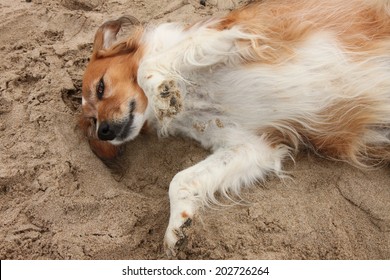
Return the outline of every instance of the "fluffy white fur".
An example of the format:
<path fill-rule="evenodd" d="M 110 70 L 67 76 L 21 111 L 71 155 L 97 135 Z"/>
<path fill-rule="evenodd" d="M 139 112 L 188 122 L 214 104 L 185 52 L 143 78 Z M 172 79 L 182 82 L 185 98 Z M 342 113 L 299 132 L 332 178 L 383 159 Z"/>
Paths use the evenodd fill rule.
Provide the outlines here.
<path fill-rule="evenodd" d="M 269 141 L 268 136 L 263 130 L 271 128 L 294 136 L 301 143 L 306 142 L 300 130 L 308 131 L 326 139 L 322 126 L 326 126 L 334 113 L 341 113 L 328 109 L 341 100 L 347 104 L 359 100 L 364 100 L 355 106 L 347 107 L 341 117 L 355 110 L 370 110 L 377 116 L 375 122 L 360 138 L 364 145 L 379 144 L 383 146 L 389 145 L 390 103 L 390 38 L 383 38 L 384 47 L 375 52 L 358 51 L 353 53 L 342 44 L 333 30 L 316 30 L 292 46 L 293 54 L 275 63 L 262 63 L 259 58 L 254 58 L 253 47 L 260 53 L 274 47 L 270 45 L 256 45 L 260 41 L 268 41 L 264 34 L 245 31 L 239 22 L 230 28 L 222 29 L 215 28 L 222 19 L 213 19 L 187 27 L 181 24 L 169 23 L 147 28 L 142 34 L 140 41 L 143 51 L 138 70 L 138 83 L 149 99 L 144 118 L 156 128 L 160 136 L 180 135 L 192 138 L 200 142 L 202 146 L 213 151 L 207 159 L 177 174 L 171 182 L 169 192 L 171 210 L 169 222 L 164 241 L 168 254 L 175 254 L 179 240 L 184 238 L 183 229 L 201 206 L 213 199 L 215 193 L 239 193 L 240 188 L 265 179 L 268 174 L 283 175 L 282 163 L 296 147 Z M 178 97 L 172 103 L 181 105 L 169 112 L 171 104 L 162 95 L 162 85 L 166 85 L 167 94 L 177 93 Z M 373 5 L 379 9 L 389 8 L 388 1 L 374 1 Z M 363 102 L 368 97 L 373 103 Z M 240 44 L 243 40 L 252 44 Z M 320 112 L 328 112 L 327 118 Z M 250 63 L 251 58 L 258 63 Z"/>
<path fill-rule="evenodd" d="M 177 174 L 171 182 L 169 194 L 171 206 L 170 218 L 164 241 L 169 254 L 175 254 L 177 240 L 184 237 L 181 229 L 188 219 L 192 218 L 199 206 L 205 203 L 217 192 L 224 193 L 239 193 L 240 188 L 259 180 L 264 180 L 268 173 L 282 174 L 282 160 L 289 156 L 289 148 L 283 145 L 271 147 L 264 137 L 257 134 L 259 127 L 279 126 L 278 121 L 288 119 L 309 126 L 301 120 L 311 119 L 311 121 L 320 123 L 322 119 L 317 119 L 316 113 L 328 107 L 336 98 L 351 99 L 358 98 L 374 87 L 378 100 L 384 101 L 380 109 L 387 113 L 387 117 L 382 120 L 384 125 L 390 123 L 390 54 L 382 54 L 373 56 L 355 63 L 351 61 L 332 34 L 325 31 L 313 34 L 297 50 L 294 58 L 280 65 L 241 65 L 235 41 L 252 39 L 254 35 L 240 31 L 239 26 L 228 30 L 220 31 L 207 28 L 215 22 L 209 22 L 184 31 L 184 27 L 170 23 L 161 25 L 147 32 L 142 42 L 147 46 L 146 54 L 140 65 L 138 81 L 150 100 L 148 119 L 152 121 L 161 135 L 183 135 L 197 140 L 206 148 L 211 148 L 215 152 L 205 160 L 192 167 Z M 174 117 L 157 121 L 154 114 L 153 96 L 161 93 L 157 89 L 163 80 L 175 80 L 180 86 L 184 110 Z M 378 132 L 372 141 L 381 141 L 389 143 L 389 138 Z"/>

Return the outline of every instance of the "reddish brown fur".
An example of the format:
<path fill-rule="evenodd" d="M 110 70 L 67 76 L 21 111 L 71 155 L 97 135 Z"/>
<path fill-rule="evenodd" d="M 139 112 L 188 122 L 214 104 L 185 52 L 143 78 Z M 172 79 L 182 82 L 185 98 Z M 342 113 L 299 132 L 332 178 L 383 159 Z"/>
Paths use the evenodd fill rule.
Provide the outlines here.
<path fill-rule="evenodd" d="M 83 78 L 83 96 L 86 102 L 83 106 L 83 115 L 80 126 L 88 137 L 91 148 L 98 157 L 104 159 L 111 159 L 116 157 L 121 149 L 105 141 L 101 141 L 97 138 L 96 129 L 90 119 L 98 115 L 99 117 L 98 121 L 114 121 L 122 118 L 128 109 L 128 99 L 137 96 L 137 106 L 135 112 L 143 112 L 147 105 L 147 98 L 137 83 L 137 77 L 138 63 L 142 55 L 142 49 L 138 44 L 137 37 L 141 35 L 141 30 L 137 31 L 134 36 L 127 41 L 116 44 L 107 50 L 103 48 L 103 39 L 102 28 L 100 28 L 95 36 L 94 48 L 90 63 L 88 65 Z M 115 94 L 98 101 L 94 91 L 97 82 L 103 75 L 107 75 L 106 91 L 108 92 L 115 87 Z M 128 96 L 130 91 L 133 96 Z M 114 64 L 116 67 L 109 67 Z"/>
<path fill-rule="evenodd" d="M 359 162 L 358 156 L 359 152 L 364 144 L 361 139 L 362 139 L 369 125 L 374 124 L 376 119 L 375 113 L 372 107 L 374 101 L 366 100 L 361 100 L 355 99 L 351 101 L 341 101 L 328 107 L 324 111 L 320 112 L 318 117 L 322 122 L 318 124 L 313 123 L 314 132 L 307 131 L 306 136 L 315 149 L 322 154 L 335 158 L 348 159 L 354 162 Z"/>
<path fill-rule="evenodd" d="M 359 51 L 377 51 L 384 48 L 382 39 L 390 36 L 390 18 L 384 9 L 379 9 L 368 1 L 350 1 L 330 0 L 326 1 L 306 0 L 295 0 L 289 1 L 279 0 L 256 2 L 228 14 L 215 28 L 219 30 L 228 29 L 235 25 L 239 25 L 246 31 L 253 34 L 261 34 L 262 38 L 257 40 L 236 42 L 240 45 L 251 47 L 250 55 L 243 55 L 244 60 L 248 62 L 260 62 L 273 64 L 282 62 L 293 57 L 295 45 L 305 40 L 306 36 L 316 31 L 326 30 L 334 32 L 339 40 L 346 49 L 355 52 L 357 56 Z"/>
<path fill-rule="evenodd" d="M 324 156 L 334 159 L 339 159 L 347 161 L 356 166 L 365 167 L 375 165 L 386 161 L 390 161 L 390 146 L 386 144 L 381 145 L 378 143 L 375 145 L 369 143 L 364 140 L 366 135 L 373 126 L 379 126 L 376 122 L 377 119 L 375 101 L 371 100 L 357 99 L 346 101 L 340 101 L 330 106 L 318 113 L 316 120 L 308 122 L 306 126 L 293 121 L 286 121 L 280 122 L 276 127 L 270 127 L 260 130 L 259 133 L 265 136 L 268 142 L 274 147 L 280 145 L 287 145 L 291 147 L 296 151 L 300 142 L 311 148 L 316 152 Z M 390 125 L 384 125 L 381 129 L 388 129 Z M 378 130 L 382 127 L 376 127 Z"/>
<path fill-rule="evenodd" d="M 182 218 L 185 219 L 189 217 L 188 212 L 187 214 L 184 210 L 181 214 Z"/>
<path fill-rule="evenodd" d="M 97 156 L 103 160 L 109 160 L 118 157 L 121 151 L 121 147 L 113 145 L 108 142 L 99 140 L 96 136 L 95 126 L 92 120 L 83 116 L 81 116 L 79 120 L 79 126 L 84 133 L 88 140 L 91 149 Z"/>

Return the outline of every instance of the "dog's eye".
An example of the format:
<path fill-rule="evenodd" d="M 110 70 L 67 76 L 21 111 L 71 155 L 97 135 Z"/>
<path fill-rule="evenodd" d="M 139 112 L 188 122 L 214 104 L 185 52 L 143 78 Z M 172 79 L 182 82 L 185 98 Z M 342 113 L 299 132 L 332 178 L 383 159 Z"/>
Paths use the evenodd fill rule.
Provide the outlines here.
<path fill-rule="evenodd" d="M 101 100 L 103 98 L 105 86 L 104 83 L 103 78 L 101 78 L 97 85 L 96 89 L 96 93 L 99 100 Z"/>

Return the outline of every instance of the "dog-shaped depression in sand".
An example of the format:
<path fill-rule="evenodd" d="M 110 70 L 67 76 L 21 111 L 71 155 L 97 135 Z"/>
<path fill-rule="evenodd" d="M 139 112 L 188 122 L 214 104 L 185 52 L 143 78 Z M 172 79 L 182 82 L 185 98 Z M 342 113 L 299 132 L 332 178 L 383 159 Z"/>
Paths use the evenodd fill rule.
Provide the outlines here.
<path fill-rule="evenodd" d="M 136 20 L 131 17 L 105 22 L 95 34 L 92 57 L 84 75 L 81 126 L 88 137 L 92 150 L 102 159 L 111 159 L 117 156 L 120 145 L 135 138 L 143 128 L 155 129 L 160 136 L 179 135 L 194 139 L 213 152 L 206 159 L 174 176 L 169 187 L 170 217 L 164 240 L 167 253 L 174 255 L 184 236 L 183 230 L 200 207 L 213 201 L 214 193 L 229 194 L 239 193 L 242 187 L 264 180 L 269 173 L 283 178 L 282 161 L 294 156 L 300 147 L 307 147 L 328 158 L 346 161 L 359 167 L 376 166 L 390 160 L 390 2 L 383 0 L 326 1 L 304 0 L 264 0 L 247 5 L 222 17 L 205 20 L 188 25 L 180 23 L 166 23 L 155 26 L 138 27 L 126 41 L 116 42 L 116 36 L 122 25 Z"/>

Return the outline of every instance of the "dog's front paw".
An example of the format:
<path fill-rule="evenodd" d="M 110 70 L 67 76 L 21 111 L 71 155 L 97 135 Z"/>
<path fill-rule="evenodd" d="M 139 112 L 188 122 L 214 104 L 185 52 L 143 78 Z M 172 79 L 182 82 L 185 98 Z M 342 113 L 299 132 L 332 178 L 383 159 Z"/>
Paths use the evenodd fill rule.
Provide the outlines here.
<path fill-rule="evenodd" d="M 150 59 L 141 63 L 138 72 L 138 82 L 140 86 L 144 91 L 156 116 L 157 120 L 161 123 L 167 123 L 170 121 L 181 112 L 183 111 L 183 101 L 185 94 L 185 86 L 183 82 L 173 79 L 173 74 L 169 71 L 169 67 L 163 65 L 154 59 Z"/>
<path fill-rule="evenodd" d="M 160 84 L 158 85 L 157 90 L 153 97 L 154 108 L 157 119 L 161 122 L 166 119 L 171 119 L 181 112 L 183 108 L 183 103 L 181 91 L 176 81 L 172 80 L 165 80 Z"/>
<path fill-rule="evenodd" d="M 187 242 L 187 236 L 184 230 L 190 226 L 191 226 L 192 220 L 191 218 L 187 218 L 181 225 L 177 227 L 173 227 L 169 226 L 168 227 L 165 234 L 164 241 L 164 248 L 166 253 L 168 257 L 174 257 L 177 255 L 178 251 L 182 250 L 185 246 Z"/>

